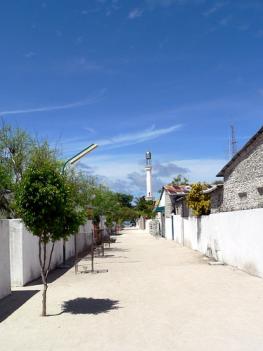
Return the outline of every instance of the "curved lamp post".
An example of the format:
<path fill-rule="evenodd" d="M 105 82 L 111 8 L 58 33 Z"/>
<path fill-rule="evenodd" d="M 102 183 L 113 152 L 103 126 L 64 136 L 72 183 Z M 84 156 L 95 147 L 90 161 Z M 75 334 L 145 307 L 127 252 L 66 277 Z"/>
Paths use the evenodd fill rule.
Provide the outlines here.
<path fill-rule="evenodd" d="M 98 145 L 96 144 L 92 144 L 87 147 L 72 157 L 65 162 L 62 169 L 62 174 L 66 173 L 65 172 L 66 167 L 68 164 L 73 165 L 83 157 L 98 147 Z M 66 242 L 67 241 L 63 240 L 63 267 L 65 267 L 66 255 Z"/>

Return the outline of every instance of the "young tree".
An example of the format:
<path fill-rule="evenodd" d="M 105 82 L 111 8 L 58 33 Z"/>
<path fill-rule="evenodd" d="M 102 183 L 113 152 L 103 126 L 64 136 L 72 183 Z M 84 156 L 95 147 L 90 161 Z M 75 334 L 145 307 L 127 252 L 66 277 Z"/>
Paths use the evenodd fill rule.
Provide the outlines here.
<path fill-rule="evenodd" d="M 203 192 L 207 187 L 206 185 L 199 183 L 191 185 L 191 191 L 188 193 L 187 198 L 187 202 L 188 206 L 192 209 L 195 216 L 208 215 L 210 212 L 211 204 L 210 197 L 208 194 L 204 194 Z"/>
<path fill-rule="evenodd" d="M 86 211 L 82 206 L 78 206 L 78 191 L 75 183 L 65 175 L 61 175 L 61 165 L 56 159 L 54 154 L 46 144 L 45 145 L 35 148 L 28 166 L 23 175 L 23 177 L 17 188 L 16 197 L 16 204 L 18 212 L 29 231 L 39 239 L 39 260 L 43 285 L 42 312 L 42 316 L 46 316 L 46 297 L 48 285 L 47 279 L 51 267 L 51 263 L 55 242 L 61 239 L 66 239 L 71 234 L 77 231 L 80 225 L 85 222 Z M 51 247 L 50 252 L 47 247 L 50 242 Z"/>

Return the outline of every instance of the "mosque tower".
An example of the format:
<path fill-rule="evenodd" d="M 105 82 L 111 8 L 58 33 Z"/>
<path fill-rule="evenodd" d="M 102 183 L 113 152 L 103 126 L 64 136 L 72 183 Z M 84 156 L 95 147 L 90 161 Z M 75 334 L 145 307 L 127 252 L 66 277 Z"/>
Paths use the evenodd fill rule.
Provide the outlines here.
<path fill-rule="evenodd" d="M 146 195 L 145 199 L 148 201 L 151 200 L 153 200 L 152 187 L 152 165 L 151 152 L 146 152 L 146 164 L 145 168 L 146 174 Z"/>

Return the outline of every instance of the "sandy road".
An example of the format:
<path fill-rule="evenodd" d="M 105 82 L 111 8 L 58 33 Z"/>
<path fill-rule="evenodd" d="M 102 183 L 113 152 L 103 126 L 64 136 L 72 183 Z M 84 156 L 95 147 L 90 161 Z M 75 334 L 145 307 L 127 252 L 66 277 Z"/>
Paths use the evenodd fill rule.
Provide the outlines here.
<path fill-rule="evenodd" d="M 85 351 L 106 350 L 119 351 L 178 350 L 183 351 L 194 350 L 263 351 L 263 280 L 247 274 L 228 266 L 209 266 L 200 254 L 163 239 L 155 239 L 139 231 L 127 230 L 110 249 L 106 249 L 105 258 L 96 258 L 96 269 L 109 271 L 96 274 L 74 274 L 73 268 L 56 279 L 57 271 L 53 275 L 53 281 L 48 288 L 48 309 L 49 317 L 43 318 L 39 316 L 41 308 L 41 285 L 31 285 L 18 290 L 10 297 L 0 302 L 0 313 L 8 303 L 9 312 L 13 311 L 0 325 L 0 350 L 10 351 L 15 350 L 72 350 Z M 88 261 L 83 261 L 83 265 L 89 265 Z M 19 308 L 20 300 L 25 302 Z"/>

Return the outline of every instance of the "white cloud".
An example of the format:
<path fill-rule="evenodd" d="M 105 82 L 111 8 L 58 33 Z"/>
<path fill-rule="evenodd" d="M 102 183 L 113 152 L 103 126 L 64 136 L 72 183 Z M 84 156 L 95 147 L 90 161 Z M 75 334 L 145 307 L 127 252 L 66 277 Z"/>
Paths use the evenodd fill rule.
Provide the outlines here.
<path fill-rule="evenodd" d="M 134 19 L 142 16 L 143 12 L 143 10 L 138 8 L 134 8 L 136 9 L 131 10 L 128 16 L 129 19 Z"/>
<path fill-rule="evenodd" d="M 98 176 L 115 191 L 121 191 L 135 194 L 137 196 L 145 194 L 145 175 L 144 166 L 141 161 L 144 159 L 144 154 L 105 155 L 96 155 L 94 152 L 80 162 L 89 166 L 88 170 L 90 174 L 90 166 L 93 170 L 93 174 Z M 216 179 L 216 175 L 228 161 L 224 159 L 199 159 L 171 160 L 163 163 L 164 155 L 154 155 L 153 170 L 153 177 L 154 191 L 156 194 L 162 186 L 168 183 L 179 173 L 181 173 L 192 182 L 204 181 L 211 182 Z M 158 174 L 158 169 L 164 169 L 169 168 L 172 164 L 179 168 L 173 168 L 173 172 Z M 177 172 L 181 169 L 186 169 L 187 173 Z"/>
<path fill-rule="evenodd" d="M 101 146 L 110 146 L 115 148 L 130 145 L 141 143 L 150 140 L 155 139 L 159 137 L 173 132 L 177 130 L 182 126 L 180 125 L 174 125 L 167 128 L 163 128 L 157 129 L 153 126 L 149 129 L 146 130 L 133 133 L 119 135 L 111 138 L 99 140 L 95 142 Z"/>
<path fill-rule="evenodd" d="M 104 89 L 99 92 L 99 93 L 84 100 L 76 102 L 61 105 L 47 106 L 31 108 L 23 109 L 8 110 L 0 111 L 0 116 L 14 115 L 30 113 L 48 112 L 51 111 L 62 110 L 74 108 L 84 106 L 90 105 L 95 103 L 104 95 L 105 91 Z"/>

